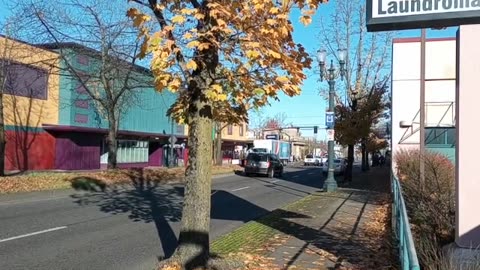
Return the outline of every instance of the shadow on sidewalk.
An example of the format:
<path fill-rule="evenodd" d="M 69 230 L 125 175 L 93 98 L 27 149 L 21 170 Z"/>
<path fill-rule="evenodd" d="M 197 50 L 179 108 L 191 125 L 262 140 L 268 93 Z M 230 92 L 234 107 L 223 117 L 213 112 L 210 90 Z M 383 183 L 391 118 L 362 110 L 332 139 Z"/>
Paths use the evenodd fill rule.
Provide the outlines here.
<path fill-rule="evenodd" d="M 358 190 L 371 191 L 385 193 L 390 193 L 390 174 L 391 170 L 390 166 L 385 166 L 381 167 L 371 167 L 369 171 L 363 172 L 359 171 L 355 173 L 352 182 L 343 182 L 339 183 L 339 187 L 356 189 Z"/>
<path fill-rule="evenodd" d="M 131 183 L 122 187 L 118 186 L 112 188 L 94 187 L 98 180 L 93 178 L 85 189 L 90 192 L 72 195 L 78 205 L 96 205 L 100 211 L 113 214 L 124 214 L 134 222 L 154 223 L 161 245 L 159 259 L 171 256 L 177 245 L 177 237 L 172 226 L 175 222 L 180 221 L 182 208 L 184 190 L 182 186 L 163 185 L 143 175 L 141 170 L 130 175 Z M 336 209 L 325 224 L 304 225 L 301 223 L 312 219 L 312 216 L 298 212 L 279 209 L 271 212 L 231 193 L 223 190 L 212 190 L 212 207 L 211 216 L 212 220 L 225 220 L 247 222 L 262 216 L 258 221 L 284 234 L 292 236 L 318 248 L 325 250 L 340 258 L 347 258 L 352 257 L 352 250 L 361 250 L 367 254 L 373 252 L 364 244 L 323 229 L 328 224 L 333 220 L 340 210 L 341 206 Z M 353 200 L 361 200 L 361 196 L 356 199 L 356 194 L 348 193 L 347 197 L 343 194 L 324 194 L 320 196 L 330 196 L 343 199 L 342 205 Z M 195 261 L 191 263 L 192 269 L 207 263 L 203 261 Z M 209 237 L 203 232 L 186 232 L 204 237 Z M 348 243 L 348 248 L 340 248 L 344 243 Z M 363 210 L 359 209 L 361 215 Z"/>

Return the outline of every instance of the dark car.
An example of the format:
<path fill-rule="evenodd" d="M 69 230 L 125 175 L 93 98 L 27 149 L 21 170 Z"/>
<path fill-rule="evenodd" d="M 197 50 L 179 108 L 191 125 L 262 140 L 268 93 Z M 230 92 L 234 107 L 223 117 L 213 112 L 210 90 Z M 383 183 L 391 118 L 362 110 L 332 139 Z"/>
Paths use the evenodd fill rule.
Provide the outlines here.
<path fill-rule="evenodd" d="M 279 159 L 277 155 L 273 154 L 263 153 L 250 153 L 247 157 L 244 169 L 246 177 L 248 176 L 256 174 L 268 176 L 269 178 L 273 178 L 276 175 L 280 177 L 282 176 L 284 168 L 282 163 Z"/>

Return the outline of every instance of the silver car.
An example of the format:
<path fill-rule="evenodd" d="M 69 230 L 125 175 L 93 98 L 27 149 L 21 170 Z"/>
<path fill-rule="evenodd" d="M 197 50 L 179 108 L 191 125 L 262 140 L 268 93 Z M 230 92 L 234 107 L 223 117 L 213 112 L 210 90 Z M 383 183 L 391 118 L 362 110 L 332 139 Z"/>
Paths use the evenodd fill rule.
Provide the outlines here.
<path fill-rule="evenodd" d="M 334 159 L 334 173 L 337 174 L 343 174 L 345 170 L 345 163 L 343 159 Z M 328 165 L 329 161 L 328 159 L 323 165 L 323 166 L 322 170 L 324 174 L 326 174 L 328 173 L 329 163 Z"/>

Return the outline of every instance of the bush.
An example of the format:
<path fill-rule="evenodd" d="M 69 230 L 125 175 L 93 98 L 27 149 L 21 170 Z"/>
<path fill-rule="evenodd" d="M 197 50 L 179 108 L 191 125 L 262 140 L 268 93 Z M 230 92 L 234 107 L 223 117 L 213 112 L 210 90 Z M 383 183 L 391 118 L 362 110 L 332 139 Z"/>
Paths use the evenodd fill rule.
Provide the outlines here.
<path fill-rule="evenodd" d="M 418 150 L 401 150 L 395 156 L 398 175 L 402 185 L 405 202 L 410 219 L 417 248 L 417 252 L 421 263 L 425 269 L 445 269 L 440 266 L 442 260 L 438 260 L 443 256 L 441 247 L 454 241 L 455 225 L 455 168 L 451 161 L 444 156 L 438 153 L 426 152 L 423 157 Z M 420 161 L 421 157 L 424 161 L 425 167 L 425 182 L 420 181 Z"/>

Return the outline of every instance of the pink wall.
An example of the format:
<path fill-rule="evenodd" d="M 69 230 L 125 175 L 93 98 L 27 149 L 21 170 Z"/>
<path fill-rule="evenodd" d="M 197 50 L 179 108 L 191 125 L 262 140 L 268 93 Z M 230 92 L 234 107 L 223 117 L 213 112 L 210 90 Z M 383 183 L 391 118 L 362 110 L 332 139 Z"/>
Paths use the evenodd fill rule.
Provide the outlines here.
<path fill-rule="evenodd" d="M 456 175 L 457 201 L 456 243 L 460 246 L 468 248 L 480 246 L 480 173 L 477 162 L 480 151 L 478 108 L 480 99 L 479 79 L 480 71 L 480 52 L 479 48 L 480 40 L 480 25 L 460 26 L 458 33 L 457 58 L 457 93 L 456 120 L 457 130 Z"/>

